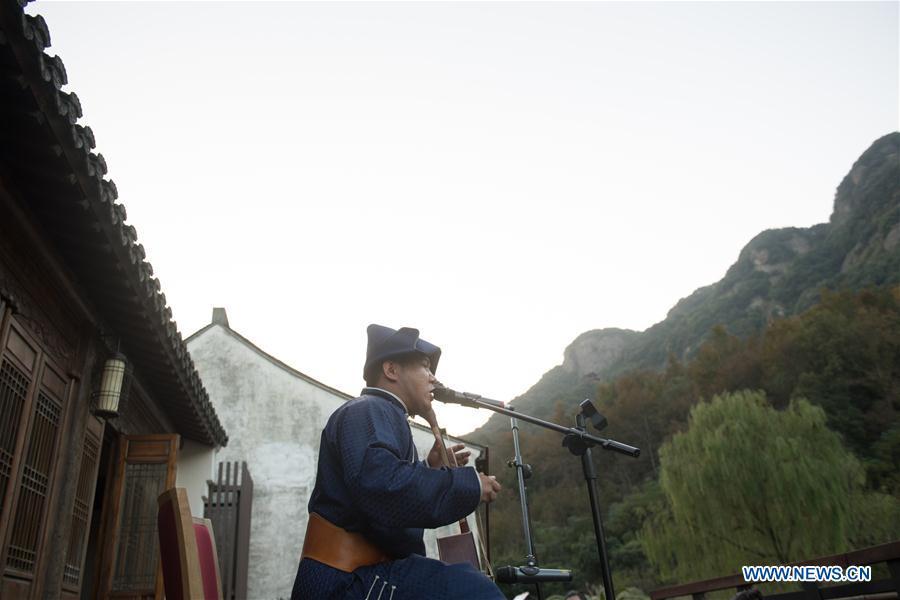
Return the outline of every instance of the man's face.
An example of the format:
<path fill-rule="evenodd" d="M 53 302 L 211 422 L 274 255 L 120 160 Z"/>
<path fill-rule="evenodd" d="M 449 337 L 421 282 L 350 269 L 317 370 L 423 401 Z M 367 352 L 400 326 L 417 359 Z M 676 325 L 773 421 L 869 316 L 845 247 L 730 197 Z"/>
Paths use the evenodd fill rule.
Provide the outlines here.
<path fill-rule="evenodd" d="M 411 415 L 424 416 L 431 411 L 432 393 L 436 380 L 432 372 L 429 358 L 422 356 L 398 363 L 397 378 L 398 396 L 404 401 Z"/>

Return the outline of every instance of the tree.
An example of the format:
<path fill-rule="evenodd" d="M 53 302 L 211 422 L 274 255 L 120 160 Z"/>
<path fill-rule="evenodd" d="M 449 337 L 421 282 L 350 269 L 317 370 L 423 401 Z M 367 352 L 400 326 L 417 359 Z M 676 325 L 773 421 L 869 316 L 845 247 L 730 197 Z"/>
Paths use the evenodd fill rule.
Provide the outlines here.
<path fill-rule="evenodd" d="M 741 565 L 783 563 L 847 550 L 852 495 L 863 486 L 864 476 L 859 462 L 843 446 L 838 435 L 827 428 L 825 412 L 803 399 L 793 400 L 785 410 L 772 409 L 762 392 L 741 391 L 714 397 L 712 401 L 695 406 L 691 412 L 687 431 L 677 434 L 660 449 L 660 483 L 665 499 L 663 509 L 645 522 L 640 538 L 648 557 L 664 578 L 706 578 L 736 572 Z"/>

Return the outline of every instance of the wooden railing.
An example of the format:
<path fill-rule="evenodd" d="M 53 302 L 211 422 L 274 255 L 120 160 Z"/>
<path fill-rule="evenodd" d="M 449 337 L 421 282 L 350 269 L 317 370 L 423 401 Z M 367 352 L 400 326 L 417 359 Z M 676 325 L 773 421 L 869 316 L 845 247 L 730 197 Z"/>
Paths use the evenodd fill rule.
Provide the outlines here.
<path fill-rule="evenodd" d="M 885 594 L 885 598 L 900 597 L 900 540 L 890 543 L 845 553 L 792 563 L 791 565 L 809 565 L 816 566 L 837 565 L 845 569 L 849 566 L 873 566 L 886 563 L 889 571 L 889 578 L 876 581 L 852 583 L 822 586 L 814 582 L 803 582 L 801 591 L 764 595 L 766 599 L 787 600 L 828 600 Z M 703 600 L 705 593 L 731 589 L 736 593 L 749 589 L 756 584 L 744 580 L 742 573 L 708 580 L 670 586 L 653 590 L 650 595 L 652 600 L 666 600 L 678 597 L 690 596 L 695 600 Z"/>
<path fill-rule="evenodd" d="M 204 498 L 204 516 L 212 521 L 218 555 L 224 600 L 243 600 L 247 598 L 248 563 L 253 487 L 253 482 L 245 462 L 223 463 L 218 464 L 217 482 L 208 481 L 208 496 Z"/>

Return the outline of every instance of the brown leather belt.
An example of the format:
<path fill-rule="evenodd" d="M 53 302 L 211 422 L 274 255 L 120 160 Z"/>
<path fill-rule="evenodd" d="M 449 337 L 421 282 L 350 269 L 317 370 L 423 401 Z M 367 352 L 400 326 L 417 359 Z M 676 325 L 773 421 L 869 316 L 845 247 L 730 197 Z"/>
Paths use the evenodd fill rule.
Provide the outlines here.
<path fill-rule="evenodd" d="M 309 558 L 345 572 L 352 572 L 357 568 L 382 562 L 391 558 L 360 534 L 347 531 L 331 523 L 323 517 L 315 513 L 310 513 L 301 558 Z"/>

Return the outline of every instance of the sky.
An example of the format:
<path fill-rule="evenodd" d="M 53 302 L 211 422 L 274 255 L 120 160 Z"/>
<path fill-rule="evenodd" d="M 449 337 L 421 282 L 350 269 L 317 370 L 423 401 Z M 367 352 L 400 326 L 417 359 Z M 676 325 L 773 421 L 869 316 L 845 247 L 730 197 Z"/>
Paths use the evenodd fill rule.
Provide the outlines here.
<path fill-rule="evenodd" d="M 353 2 L 93 2 L 41 0 L 25 8 L 47 20 L 53 45 L 46 52 L 61 56 L 68 72 L 66 91 L 75 92 L 120 195 L 184 338 L 209 323 L 214 305 L 226 308 L 231 327 L 267 352 L 317 380 L 354 395 L 361 389 L 367 325 L 410 326 L 444 350 L 437 375 L 447 386 L 506 401 L 524 392 L 562 359 L 565 347 L 583 331 L 608 327 L 642 330 L 661 320 L 679 299 L 721 278 L 750 238 L 767 229 L 827 222 L 838 183 L 874 139 L 900 128 L 900 20 L 897 2 L 497 3 Z M 484 410 L 438 406 L 438 419 L 452 434 L 464 434 L 491 416 Z"/>

